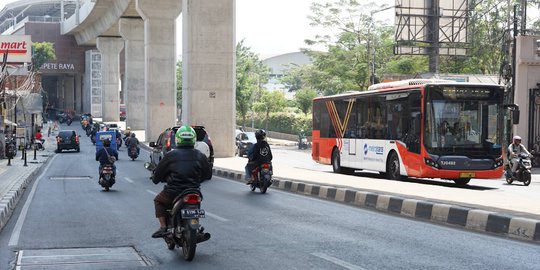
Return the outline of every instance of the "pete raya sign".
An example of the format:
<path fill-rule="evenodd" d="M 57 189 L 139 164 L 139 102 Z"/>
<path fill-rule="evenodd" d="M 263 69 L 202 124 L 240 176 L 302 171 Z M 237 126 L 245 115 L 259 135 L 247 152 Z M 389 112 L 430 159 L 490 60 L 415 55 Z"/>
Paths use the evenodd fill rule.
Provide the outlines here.
<path fill-rule="evenodd" d="M 0 56 L 4 54 L 4 53 L 8 53 L 8 63 L 27 63 L 31 62 L 32 46 L 31 35 L 0 35 Z"/>

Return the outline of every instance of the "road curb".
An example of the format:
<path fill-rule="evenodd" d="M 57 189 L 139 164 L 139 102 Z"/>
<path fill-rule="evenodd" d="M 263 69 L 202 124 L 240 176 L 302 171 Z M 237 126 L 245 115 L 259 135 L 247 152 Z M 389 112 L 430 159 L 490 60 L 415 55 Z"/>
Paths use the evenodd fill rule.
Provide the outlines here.
<path fill-rule="evenodd" d="M 293 193 L 320 198 L 345 204 L 374 210 L 440 224 L 448 225 L 474 231 L 500 235 L 514 239 L 529 241 L 540 243 L 540 220 L 509 216 L 505 214 L 478 209 L 420 200 L 403 198 L 398 196 L 381 194 L 349 188 L 315 184 L 296 179 L 284 179 L 275 177 L 272 187 Z M 213 175 L 244 182 L 244 172 L 235 171 L 217 167 L 213 167 Z"/>
<path fill-rule="evenodd" d="M 35 169 L 17 186 L 12 187 L 0 200 L 0 233 L 5 226 L 6 226 L 18 203 L 24 194 L 27 187 L 32 181 L 36 179 L 39 174 L 43 171 L 47 164 L 54 155 L 48 155 L 45 161 L 41 164 L 39 168 Z"/>

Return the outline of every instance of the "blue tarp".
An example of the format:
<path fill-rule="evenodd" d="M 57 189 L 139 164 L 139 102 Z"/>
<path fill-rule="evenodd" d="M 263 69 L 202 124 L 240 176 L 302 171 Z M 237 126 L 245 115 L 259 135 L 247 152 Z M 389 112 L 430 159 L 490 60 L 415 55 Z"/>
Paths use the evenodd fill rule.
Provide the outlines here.
<path fill-rule="evenodd" d="M 116 149 L 117 149 L 116 137 L 116 133 L 113 129 L 112 131 L 101 131 L 96 133 L 96 152 L 103 148 L 103 140 L 109 139 L 111 142 L 111 148 Z"/>

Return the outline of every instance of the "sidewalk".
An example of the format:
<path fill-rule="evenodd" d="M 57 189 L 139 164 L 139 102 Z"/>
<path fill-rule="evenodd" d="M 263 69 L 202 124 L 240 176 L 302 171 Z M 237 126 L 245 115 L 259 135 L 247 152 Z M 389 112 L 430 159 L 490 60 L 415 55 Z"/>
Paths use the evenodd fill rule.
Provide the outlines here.
<path fill-rule="evenodd" d="M 0 159 L 0 232 L 7 223 L 24 192 L 26 188 L 39 174 L 44 166 L 53 155 L 56 147 L 55 135 L 51 134 L 51 137 L 44 136 L 45 140 L 45 150 L 40 151 L 36 151 L 36 160 L 34 160 L 34 150 L 27 150 L 27 166 L 24 166 L 24 159 L 22 159 L 22 151 L 17 151 L 17 156 L 11 160 L 11 166 L 8 166 L 8 159 Z M 45 126 L 43 130 L 47 130 Z"/>

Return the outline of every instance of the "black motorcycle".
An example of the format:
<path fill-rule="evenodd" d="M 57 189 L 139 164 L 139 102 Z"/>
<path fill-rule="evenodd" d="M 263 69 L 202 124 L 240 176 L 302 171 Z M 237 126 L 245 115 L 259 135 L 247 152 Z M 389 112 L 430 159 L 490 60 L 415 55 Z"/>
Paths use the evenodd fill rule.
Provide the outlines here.
<path fill-rule="evenodd" d="M 104 165 L 101 170 L 100 177 L 98 183 L 106 190 L 104 191 L 109 191 L 110 187 L 114 186 L 115 181 L 115 177 L 113 174 L 113 166 L 111 165 Z"/>
<path fill-rule="evenodd" d="M 58 113 L 57 115 L 57 119 L 59 122 L 60 123 L 65 123 L 67 121 L 68 117 L 66 113 Z"/>
<path fill-rule="evenodd" d="M 69 127 L 71 125 L 72 121 L 72 117 L 67 117 L 66 123 Z"/>
<path fill-rule="evenodd" d="M 507 164 L 505 175 L 506 181 L 508 184 L 512 184 L 514 180 L 515 181 L 523 182 L 524 185 L 527 186 L 531 183 L 531 167 L 532 169 L 531 159 L 529 155 L 525 153 L 520 153 L 518 156 L 518 166 L 514 175 L 511 170 L 511 165 Z"/>
<path fill-rule="evenodd" d="M 173 250 L 177 247 L 181 247 L 183 256 L 186 261 L 192 261 L 195 255 L 197 243 L 203 242 L 209 240 L 211 236 L 209 233 L 204 233 L 204 228 L 199 224 L 199 219 L 205 217 L 205 211 L 199 207 L 203 198 L 199 189 L 188 189 L 174 199 L 172 210 L 168 210 L 170 214 L 167 219 L 167 234 L 164 238 L 165 241 L 169 250 Z"/>
<path fill-rule="evenodd" d="M 262 194 L 266 193 L 268 187 L 272 185 L 273 182 L 272 177 L 273 173 L 272 164 L 270 163 L 264 163 L 256 168 L 256 172 L 254 174 L 256 179 L 252 182 L 251 187 L 251 191 L 255 191 L 258 187 Z"/>
<path fill-rule="evenodd" d="M 298 147 L 298 149 L 308 149 L 308 144 L 307 137 L 305 136 L 299 136 Z"/>
<path fill-rule="evenodd" d="M 129 146 L 128 147 L 128 152 L 129 156 L 132 160 L 133 161 L 138 157 L 137 146 L 135 145 L 131 145 Z"/>

